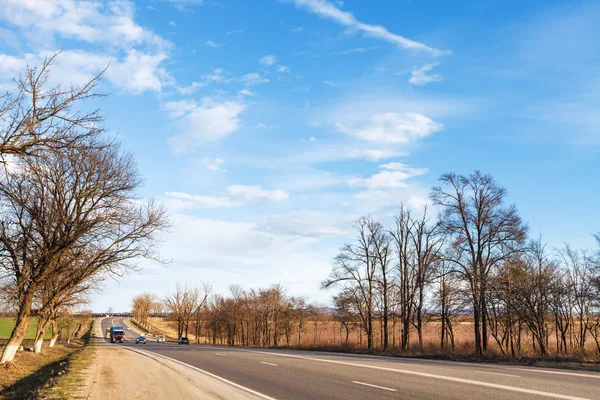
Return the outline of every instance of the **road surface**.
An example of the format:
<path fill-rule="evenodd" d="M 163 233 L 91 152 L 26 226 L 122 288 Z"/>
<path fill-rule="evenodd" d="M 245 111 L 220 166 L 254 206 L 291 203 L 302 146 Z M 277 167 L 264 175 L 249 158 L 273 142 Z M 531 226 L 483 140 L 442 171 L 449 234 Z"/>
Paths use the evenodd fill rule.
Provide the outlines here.
<path fill-rule="evenodd" d="M 534 399 L 550 398 L 578 400 L 585 399 L 600 399 L 600 373 L 474 363 L 465 363 L 316 352 L 284 350 L 269 350 L 156 343 L 155 338 L 149 338 L 147 344 L 134 344 L 138 334 L 132 326 L 126 333 L 125 343 L 111 345 L 152 355 L 157 359 L 186 366 L 217 380 L 239 388 L 256 398 L 284 400 L 331 399 L 349 400 L 358 399 Z M 101 321 L 102 332 L 114 324 L 127 326 L 122 318 L 106 318 Z"/>

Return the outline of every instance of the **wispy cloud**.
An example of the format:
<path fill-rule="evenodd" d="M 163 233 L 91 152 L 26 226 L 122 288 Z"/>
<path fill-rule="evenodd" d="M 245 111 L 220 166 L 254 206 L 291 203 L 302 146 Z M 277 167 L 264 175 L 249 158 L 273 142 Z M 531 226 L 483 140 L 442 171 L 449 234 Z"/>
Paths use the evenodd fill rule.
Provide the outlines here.
<path fill-rule="evenodd" d="M 215 142 L 238 130 L 240 126 L 239 116 L 245 109 L 245 105 L 234 101 L 217 102 L 210 98 L 205 97 L 200 105 L 193 101 L 167 102 L 163 107 L 171 118 L 178 118 L 172 124 L 172 129 L 178 133 L 167 141 L 175 153 L 190 153 L 203 142 Z"/>
<path fill-rule="evenodd" d="M 428 74 L 431 70 L 439 64 L 439 62 L 432 63 L 426 64 L 418 68 L 413 69 L 411 73 L 411 78 L 409 79 L 409 83 L 415 85 L 424 85 L 428 83 L 442 81 L 443 77 L 438 74 Z"/>
<path fill-rule="evenodd" d="M 366 36 L 386 41 L 396 46 L 406 50 L 420 51 L 430 53 L 431 55 L 438 56 L 451 53 L 448 50 L 444 51 L 436 49 L 419 42 L 414 41 L 393 33 L 382 26 L 364 23 L 356 19 L 352 13 L 347 11 L 343 11 L 327 0 L 294 0 L 295 5 L 319 16 L 330 19 L 342 25 L 354 30 L 362 32 Z"/>
<path fill-rule="evenodd" d="M 265 55 L 265 56 L 258 60 L 261 65 L 267 66 L 271 66 L 275 64 L 277 59 L 276 58 L 274 55 Z"/>
<path fill-rule="evenodd" d="M 218 44 L 212 41 L 213 40 L 208 40 L 204 43 L 208 46 L 214 48 L 218 48 L 222 46 L 221 44 Z"/>
<path fill-rule="evenodd" d="M 374 47 L 357 47 L 341 51 L 338 51 L 330 53 L 330 55 L 344 55 L 358 53 L 363 53 L 367 51 L 379 49 L 381 48 L 376 46 Z"/>
<path fill-rule="evenodd" d="M 270 79 L 262 77 L 259 73 L 248 73 L 241 77 L 240 80 L 242 82 L 249 86 L 257 85 L 259 84 L 268 83 Z"/>
<path fill-rule="evenodd" d="M 426 174 L 429 170 L 421 168 L 412 168 L 398 162 L 395 162 L 379 166 L 383 171 L 377 173 L 368 178 L 353 177 L 348 180 L 349 187 L 365 187 L 371 189 L 380 189 L 406 187 L 407 183 L 406 181 L 414 177 Z"/>
<path fill-rule="evenodd" d="M 435 122 L 429 118 L 421 114 L 409 112 L 405 113 L 398 113 L 389 112 L 374 114 L 367 123 L 361 126 L 349 126 L 339 123 L 336 125 L 339 131 L 364 140 L 381 143 L 386 143 L 407 144 L 430 135 L 443 129 L 443 125 Z"/>
<path fill-rule="evenodd" d="M 215 158 L 213 159 L 209 158 L 205 158 L 201 160 L 203 165 L 209 170 L 211 171 L 218 172 L 226 172 L 226 170 L 222 168 L 223 163 L 224 165 L 224 160 L 220 158 Z"/>

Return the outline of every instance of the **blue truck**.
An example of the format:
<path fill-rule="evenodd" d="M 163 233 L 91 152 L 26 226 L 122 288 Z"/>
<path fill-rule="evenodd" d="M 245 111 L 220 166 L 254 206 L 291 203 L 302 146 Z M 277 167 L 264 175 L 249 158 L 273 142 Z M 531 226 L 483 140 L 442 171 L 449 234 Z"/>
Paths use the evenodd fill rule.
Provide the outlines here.
<path fill-rule="evenodd" d="M 125 334 L 125 331 L 123 326 L 114 326 L 110 328 L 110 341 L 111 343 L 115 343 L 120 342 L 118 343 L 123 343 Z"/>

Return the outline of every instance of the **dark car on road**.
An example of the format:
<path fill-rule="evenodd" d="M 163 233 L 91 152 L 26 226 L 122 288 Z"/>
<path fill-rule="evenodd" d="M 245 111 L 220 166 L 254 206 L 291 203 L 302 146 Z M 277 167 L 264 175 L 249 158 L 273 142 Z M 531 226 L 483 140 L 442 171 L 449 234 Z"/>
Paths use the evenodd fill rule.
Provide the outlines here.
<path fill-rule="evenodd" d="M 189 344 L 189 341 L 187 337 L 180 337 L 178 341 L 178 344 Z"/>
<path fill-rule="evenodd" d="M 137 337 L 135 341 L 136 344 L 141 343 L 146 344 L 146 337 L 142 335 L 141 335 Z"/>

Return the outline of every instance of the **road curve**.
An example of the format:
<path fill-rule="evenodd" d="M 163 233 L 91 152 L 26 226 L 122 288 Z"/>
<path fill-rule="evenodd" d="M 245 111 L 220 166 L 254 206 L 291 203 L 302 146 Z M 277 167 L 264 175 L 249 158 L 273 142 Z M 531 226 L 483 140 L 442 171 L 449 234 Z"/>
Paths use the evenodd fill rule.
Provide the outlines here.
<path fill-rule="evenodd" d="M 575 400 L 590 399 L 600 399 L 600 373 L 542 369 L 538 368 L 474 363 L 463 363 L 429 360 L 410 359 L 303 351 L 251 349 L 207 346 L 180 346 L 170 343 L 156 343 L 155 338 L 149 338 L 147 344 L 135 344 L 135 338 L 138 334 L 133 326 L 126 333 L 125 343 L 111 345 L 152 354 L 156 357 L 184 364 L 215 378 L 244 389 L 255 397 L 274 400 L 339 399 L 347 400 L 356 399 L 534 399 L 550 398 Z M 99 325 L 102 332 L 113 325 L 126 325 L 123 318 L 104 318 Z"/>

